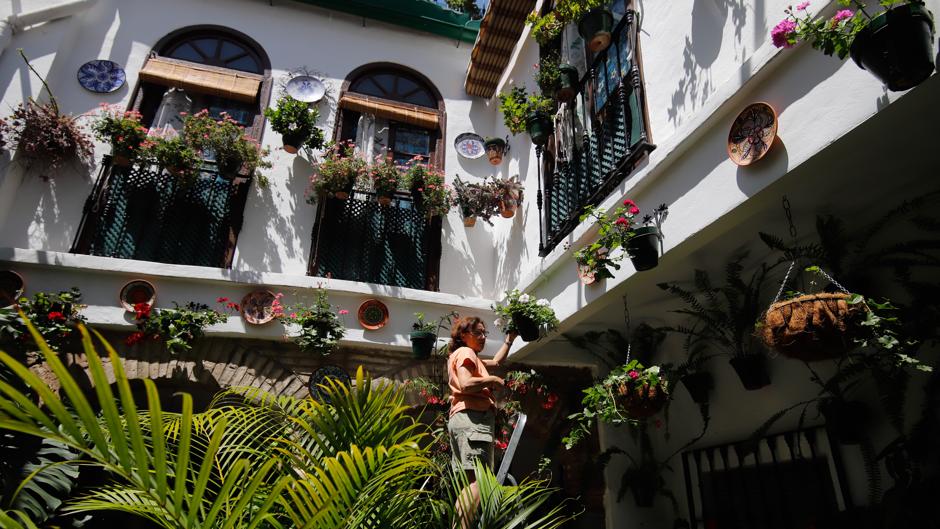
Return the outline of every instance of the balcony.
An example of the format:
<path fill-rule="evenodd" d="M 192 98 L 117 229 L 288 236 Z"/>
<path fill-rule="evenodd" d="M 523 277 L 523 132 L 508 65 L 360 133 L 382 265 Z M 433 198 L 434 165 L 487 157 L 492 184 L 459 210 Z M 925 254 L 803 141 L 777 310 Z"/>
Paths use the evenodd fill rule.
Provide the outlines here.
<path fill-rule="evenodd" d="M 356 189 L 346 201 L 334 198 L 321 199 L 311 245 L 310 275 L 393 286 L 436 291 L 438 287 L 439 266 L 441 250 L 441 217 L 428 219 L 408 194 L 398 193 L 387 207 L 377 204 L 375 193 Z"/>
<path fill-rule="evenodd" d="M 226 268 L 230 266 L 241 221 L 250 178 L 229 177 L 219 174 L 213 165 L 206 163 L 192 184 L 182 184 L 179 178 L 155 166 L 141 165 L 124 168 L 113 166 L 110 157 L 104 158 L 94 189 L 86 202 L 81 224 L 71 251 L 75 253 L 176 264 Z"/>
<path fill-rule="evenodd" d="M 560 118 L 572 133 L 574 141 L 569 153 L 563 157 L 550 145 L 544 168 L 545 205 L 543 218 L 545 233 L 540 255 L 547 255 L 577 224 L 585 206 L 597 204 L 630 174 L 638 162 L 656 147 L 649 142 L 645 112 L 646 104 L 642 83 L 640 63 L 634 52 L 636 40 L 636 13 L 629 10 L 616 27 L 610 47 L 592 60 L 591 66 L 581 80 L 579 91 L 572 104 L 573 110 Z M 560 124 L 556 121 L 556 134 Z"/>

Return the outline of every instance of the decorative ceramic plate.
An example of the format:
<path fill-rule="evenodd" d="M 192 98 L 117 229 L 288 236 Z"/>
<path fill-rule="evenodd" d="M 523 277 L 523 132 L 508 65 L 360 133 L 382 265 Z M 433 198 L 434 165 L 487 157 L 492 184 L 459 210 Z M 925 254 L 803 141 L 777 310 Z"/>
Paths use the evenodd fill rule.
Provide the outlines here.
<path fill-rule="evenodd" d="M 328 365 L 320 368 L 311 375 L 308 384 L 308 390 L 312 398 L 318 401 L 326 401 L 325 397 L 320 390 L 319 385 L 324 384 L 328 378 L 351 387 L 351 377 L 345 370 L 340 367 L 333 365 Z"/>
<path fill-rule="evenodd" d="M 7 307 L 13 305 L 24 292 L 25 283 L 21 275 L 12 270 L 0 270 L 0 307 Z"/>
<path fill-rule="evenodd" d="M 387 307 L 381 301 L 374 299 L 369 299 L 362 303 L 358 310 L 358 319 L 363 328 L 370 330 L 376 330 L 382 328 L 387 322 L 389 318 L 389 313 Z"/>
<path fill-rule="evenodd" d="M 134 305 L 141 303 L 146 303 L 152 307 L 155 301 L 155 294 L 156 290 L 153 284 L 145 280 L 132 280 L 124 285 L 121 290 L 119 296 L 120 302 L 122 306 L 127 312 L 135 312 Z"/>
<path fill-rule="evenodd" d="M 480 158 L 485 154 L 484 139 L 480 136 L 474 133 L 463 133 L 458 135 L 455 141 L 455 147 L 458 153 L 463 157 L 470 159 Z"/>
<path fill-rule="evenodd" d="M 126 81 L 126 75 L 124 70 L 115 62 L 108 60 L 92 60 L 82 65 L 79 69 L 77 75 L 79 83 L 88 90 L 98 93 L 108 93 L 116 90 L 123 86 Z"/>
<path fill-rule="evenodd" d="M 287 83 L 285 88 L 288 95 L 294 99 L 303 102 L 311 103 L 320 101 L 326 93 L 326 87 L 320 80 L 314 77 L 305 75 L 300 75 L 290 79 Z"/>
<path fill-rule="evenodd" d="M 275 315 L 273 305 L 276 298 L 275 294 L 267 290 L 257 290 L 248 294 L 242 299 L 240 308 L 242 317 L 247 323 L 255 325 L 262 325 L 268 323 L 274 319 Z"/>
<path fill-rule="evenodd" d="M 772 107 L 767 103 L 759 102 L 747 106 L 737 117 L 732 125 L 728 138 L 727 151 L 732 161 L 740 166 L 750 165 L 763 157 L 769 150 L 776 136 L 777 128 L 777 116 Z"/>

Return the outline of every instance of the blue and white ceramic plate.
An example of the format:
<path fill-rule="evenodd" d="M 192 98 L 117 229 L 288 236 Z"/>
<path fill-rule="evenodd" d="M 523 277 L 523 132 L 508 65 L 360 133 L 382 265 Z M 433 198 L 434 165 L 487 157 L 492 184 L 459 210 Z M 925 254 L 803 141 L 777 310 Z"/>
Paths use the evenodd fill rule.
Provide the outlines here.
<path fill-rule="evenodd" d="M 327 365 L 320 368 L 311 375 L 308 384 L 308 389 L 312 398 L 318 401 L 328 403 L 328 399 L 324 393 L 318 386 L 322 384 L 329 386 L 326 381 L 328 377 L 336 382 L 344 384 L 348 387 L 352 387 L 351 378 L 349 374 L 342 368 L 334 365 Z"/>
<path fill-rule="evenodd" d="M 92 60 L 82 65 L 79 69 L 77 75 L 79 83 L 85 88 L 93 92 L 100 93 L 108 93 L 116 90 L 123 86 L 126 81 L 126 75 L 124 70 L 115 62 L 108 60 Z"/>
<path fill-rule="evenodd" d="M 455 140 L 455 147 L 458 153 L 465 158 L 474 159 L 482 157 L 485 154 L 484 139 L 480 136 L 474 133 L 461 133 Z"/>
<path fill-rule="evenodd" d="M 286 85 L 286 92 L 292 98 L 301 102 L 312 103 L 320 101 L 324 96 L 326 92 L 326 87 L 320 80 L 314 77 L 305 75 L 300 75 L 289 80 Z"/>

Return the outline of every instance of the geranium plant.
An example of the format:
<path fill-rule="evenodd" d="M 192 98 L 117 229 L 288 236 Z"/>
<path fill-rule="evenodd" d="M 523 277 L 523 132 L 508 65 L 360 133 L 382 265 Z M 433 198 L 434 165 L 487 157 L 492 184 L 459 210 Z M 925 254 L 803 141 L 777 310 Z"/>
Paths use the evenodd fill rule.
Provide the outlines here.
<path fill-rule="evenodd" d="M 32 341 L 24 320 L 16 310 L 22 311 L 23 316 L 32 323 L 52 349 L 58 349 L 75 330 L 76 325 L 85 321 L 85 317 L 81 315 L 81 291 L 74 287 L 69 290 L 56 293 L 37 292 L 32 298 L 24 297 L 19 298 L 14 306 L 0 309 L 0 341 L 5 344 L 1 348 L 7 347 L 17 350 L 21 350 Z"/>
<path fill-rule="evenodd" d="M 495 325 L 504 333 L 520 333 L 520 324 L 524 325 L 529 322 L 539 328 L 549 332 L 557 328 L 559 322 L 547 299 L 537 299 L 517 289 L 506 292 L 506 298 L 504 303 L 496 303 L 492 305 L 492 309 L 498 316 Z"/>
<path fill-rule="evenodd" d="M 141 114 L 136 111 L 126 111 L 119 108 L 113 108 L 102 102 L 101 107 L 101 113 L 91 128 L 99 141 L 108 142 L 112 148 L 112 157 L 114 165 L 127 166 L 144 153 L 141 147 L 147 140 L 147 130 L 141 123 Z"/>
<path fill-rule="evenodd" d="M 772 43 L 777 47 L 790 48 L 801 41 L 809 41 L 814 49 L 820 50 L 827 55 L 835 55 L 842 59 L 848 56 L 853 41 L 858 33 L 869 24 L 874 17 L 896 5 L 912 3 L 920 3 L 907 0 L 879 0 L 879 4 L 883 9 L 874 14 L 868 13 L 865 4 L 856 0 L 837 0 L 841 6 L 857 8 L 854 12 L 850 9 L 840 9 L 833 16 L 826 18 L 814 18 L 808 11 L 810 2 L 806 1 L 800 2 L 795 8 L 791 6 L 784 10 L 786 18 L 775 26 L 771 32 Z"/>
<path fill-rule="evenodd" d="M 625 249 L 629 240 L 633 237 L 636 218 L 640 211 L 636 204 L 631 199 L 627 199 L 610 214 L 602 212 L 596 206 L 587 206 L 579 220 L 583 222 L 589 218 L 593 218 L 598 230 L 598 240 L 576 251 L 574 257 L 578 265 L 585 267 L 585 272 L 594 274 L 595 278 L 609 278 L 613 277 L 611 269 L 619 269 L 619 263 L 625 256 L 624 252 L 614 253 L 618 249 Z"/>
<path fill-rule="evenodd" d="M 265 109 L 264 115 L 269 121 L 273 130 L 283 136 L 285 145 L 293 146 L 296 153 L 296 147 L 304 146 L 312 149 L 321 149 L 324 145 L 324 132 L 316 126 L 319 117 L 319 111 L 317 107 L 312 108 L 306 103 L 297 100 L 285 95 L 278 99 L 276 107 Z"/>
<path fill-rule="evenodd" d="M 128 336 L 124 342 L 128 345 L 133 345 L 146 339 L 157 340 L 163 340 L 167 350 L 172 355 L 179 355 L 191 350 L 193 343 L 204 335 L 205 327 L 226 322 L 228 317 L 224 314 L 204 304 L 191 302 L 181 306 L 174 302 L 174 309 L 152 308 L 148 303 L 139 303 L 134 306 L 137 331 Z M 237 305 L 227 307 L 237 312 Z"/>
<path fill-rule="evenodd" d="M 368 177 L 376 194 L 380 197 L 391 197 L 398 189 L 402 184 L 404 179 L 401 167 L 395 163 L 394 158 L 390 152 L 385 154 L 381 154 L 375 157 L 373 163 L 367 170 Z"/>
<path fill-rule="evenodd" d="M 590 430 L 596 419 L 611 425 L 636 424 L 660 410 L 668 399 L 668 383 L 662 375 L 659 366 L 646 367 L 634 359 L 612 370 L 606 377 L 583 391 L 582 410 L 570 416 L 575 423 L 570 433 L 563 440 L 567 448 L 571 448 L 590 434 Z"/>
<path fill-rule="evenodd" d="M 503 92 L 499 94 L 500 109 L 504 118 L 504 123 L 513 135 L 527 131 L 527 116 L 533 112 L 550 113 L 554 107 L 554 102 L 550 98 L 536 94 L 529 94 L 524 87 L 514 86 L 507 92 Z"/>
<path fill-rule="evenodd" d="M 312 201 L 314 197 L 321 194 L 336 195 L 340 194 L 344 197 L 353 186 L 357 180 L 365 174 L 366 168 L 365 162 L 355 155 L 355 149 L 352 141 L 330 144 L 321 161 L 315 165 L 315 171 L 310 180 L 311 188 L 314 192 L 310 194 L 308 201 Z"/>
<path fill-rule="evenodd" d="M 175 136 L 152 136 L 142 143 L 143 156 L 149 159 L 179 178 L 184 183 L 191 183 L 195 177 L 202 159 L 197 151 L 184 141 L 183 137 Z"/>
<path fill-rule="evenodd" d="M 342 309 L 335 312 L 329 301 L 326 289 L 318 288 L 316 301 L 310 306 L 300 303 L 285 309 L 284 314 L 280 319 L 281 323 L 288 325 L 295 325 L 299 327 L 299 332 L 295 335 L 288 336 L 290 340 L 299 346 L 301 350 L 326 356 L 335 350 L 339 340 L 345 336 L 346 327 L 339 317 L 347 315 L 348 311 Z"/>
<path fill-rule="evenodd" d="M 419 204 L 428 217 L 441 216 L 446 215 L 456 200 L 455 190 L 445 182 L 445 176 L 443 172 L 432 169 L 422 163 L 419 156 L 409 167 L 404 177 L 413 194 L 419 196 Z"/>
<path fill-rule="evenodd" d="M 212 118 L 206 108 L 195 114 L 184 116 L 184 126 L 183 137 L 189 146 L 201 152 L 204 157 L 213 157 L 221 174 L 229 175 L 243 171 L 249 174 L 260 168 L 271 168 L 271 163 L 266 159 L 270 151 L 261 148 L 257 141 L 244 133 L 244 127 L 226 113 L 222 112 L 219 119 Z"/>
<path fill-rule="evenodd" d="M 474 218 L 479 218 L 492 225 L 491 217 L 499 212 L 498 201 L 495 188 L 490 182 L 478 183 L 467 183 L 457 178 L 454 183 L 455 195 L 455 205 L 459 207 L 462 215 L 465 219 Z"/>

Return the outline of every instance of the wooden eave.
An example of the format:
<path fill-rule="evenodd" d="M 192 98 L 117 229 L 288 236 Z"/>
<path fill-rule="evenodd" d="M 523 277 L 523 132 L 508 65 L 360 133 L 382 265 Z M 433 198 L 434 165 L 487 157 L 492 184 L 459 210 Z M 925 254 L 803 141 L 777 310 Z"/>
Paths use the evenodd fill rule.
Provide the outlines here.
<path fill-rule="evenodd" d="M 502 75 L 510 60 L 512 52 L 525 26 L 526 17 L 535 8 L 536 0 L 492 0 L 481 22 L 479 33 L 472 51 L 465 81 L 465 90 L 469 95 L 489 98 L 493 96 Z"/>

